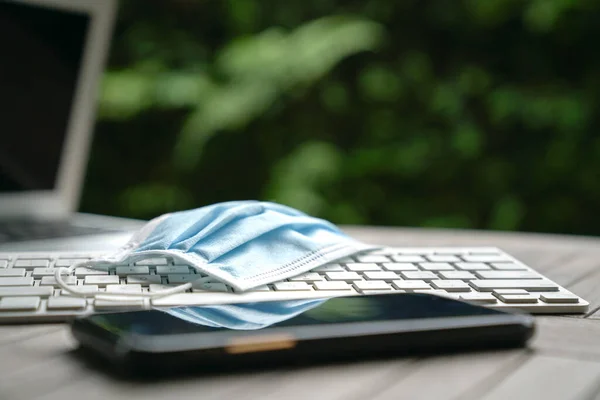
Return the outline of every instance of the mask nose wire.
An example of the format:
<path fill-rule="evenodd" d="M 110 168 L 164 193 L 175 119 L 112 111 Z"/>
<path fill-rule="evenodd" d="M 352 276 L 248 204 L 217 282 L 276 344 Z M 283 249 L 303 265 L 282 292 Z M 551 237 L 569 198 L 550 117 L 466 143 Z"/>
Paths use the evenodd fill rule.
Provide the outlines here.
<path fill-rule="evenodd" d="M 154 292 L 130 293 L 115 293 L 113 294 L 97 290 L 93 291 L 82 290 L 76 285 L 69 285 L 63 280 L 63 275 L 70 276 L 76 268 L 89 266 L 89 262 L 80 262 L 74 264 L 69 267 L 64 267 L 56 268 L 54 276 L 57 283 L 61 288 L 70 294 L 78 297 L 87 298 L 93 298 L 105 300 L 117 301 L 142 299 L 154 299 L 184 292 L 192 287 L 194 283 L 210 282 L 212 278 L 208 277 L 200 278 L 194 282 L 190 282 L 171 288 Z"/>

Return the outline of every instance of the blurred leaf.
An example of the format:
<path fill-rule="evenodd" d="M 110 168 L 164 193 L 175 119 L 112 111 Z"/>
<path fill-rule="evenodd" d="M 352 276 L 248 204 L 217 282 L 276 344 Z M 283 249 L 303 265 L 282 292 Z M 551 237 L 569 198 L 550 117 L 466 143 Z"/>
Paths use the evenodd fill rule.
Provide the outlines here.
<path fill-rule="evenodd" d="M 520 201 L 514 196 L 505 196 L 497 201 L 490 218 L 489 229 L 502 230 L 508 231 L 518 229 L 520 223 L 525 213 L 525 208 L 521 201 Z"/>
<path fill-rule="evenodd" d="M 520 0 L 466 0 L 465 3 L 469 15 L 472 16 L 475 23 L 482 24 L 486 26 L 495 26 L 505 22 L 516 8 L 522 1 Z"/>
<path fill-rule="evenodd" d="M 260 9 L 257 0 L 230 0 L 226 2 L 228 10 L 230 11 L 230 17 L 235 30 L 238 32 L 250 32 L 254 30 L 257 24 L 260 14 Z"/>
<path fill-rule="evenodd" d="M 359 84 L 364 95 L 368 100 L 379 101 L 392 101 L 396 100 L 400 97 L 402 88 L 400 78 L 389 69 L 379 66 L 373 66 L 364 69 L 360 76 Z"/>
<path fill-rule="evenodd" d="M 120 202 L 129 215 L 144 218 L 149 215 L 156 216 L 169 211 L 187 209 L 193 206 L 193 201 L 191 195 L 184 189 L 180 187 L 166 184 L 154 183 L 156 184 L 143 184 L 126 189 L 120 196 Z"/>
<path fill-rule="evenodd" d="M 347 17 L 326 17 L 303 25 L 290 34 L 286 34 L 278 29 L 270 29 L 260 34 L 235 41 L 224 49 L 217 59 L 217 64 L 230 78 L 230 83 L 212 87 L 210 94 L 187 120 L 180 135 L 175 151 L 176 162 L 179 167 L 189 170 L 198 162 L 202 154 L 202 147 L 212 136 L 221 131 L 240 129 L 266 111 L 285 90 L 300 84 L 307 84 L 320 78 L 344 58 L 356 52 L 369 50 L 376 46 L 381 37 L 381 28 L 373 22 Z"/>
<path fill-rule="evenodd" d="M 336 179 L 339 174 L 342 160 L 338 150 L 330 144 L 321 142 L 306 142 L 299 147 L 275 166 L 271 179 L 266 188 L 266 197 L 299 209 L 311 214 L 320 215 L 326 204 L 322 196 L 321 189 L 330 182 Z"/>
<path fill-rule="evenodd" d="M 401 70 L 404 75 L 415 83 L 427 85 L 431 83 L 433 76 L 433 68 L 431 60 L 427 54 L 419 52 L 411 52 L 401 57 L 401 63 L 402 65 Z"/>
<path fill-rule="evenodd" d="M 472 228 L 473 225 L 469 217 L 465 215 L 456 214 L 452 215 L 448 215 L 436 217 L 426 218 L 424 220 L 421 224 L 422 227 L 451 228 L 458 229 L 465 229 Z"/>
<path fill-rule="evenodd" d="M 460 116 L 463 110 L 463 99 L 461 93 L 454 85 L 446 84 L 439 84 L 435 89 L 431 101 L 431 106 L 432 110 L 450 119 L 456 118 Z"/>
<path fill-rule="evenodd" d="M 154 88 L 155 104 L 164 107 L 193 107 L 197 105 L 206 98 L 209 98 L 216 89 L 214 83 L 205 75 L 198 73 L 165 73 L 156 78 Z"/>
<path fill-rule="evenodd" d="M 102 95 L 99 110 L 99 117 L 108 119 L 125 120 L 131 118 L 151 104 L 152 95 L 152 87 L 153 77 L 130 70 L 125 70 L 118 72 L 113 72 L 105 76 L 102 83 Z"/>
<path fill-rule="evenodd" d="M 452 137 L 452 147 L 460 153 L 464 158 L 469 159 L 474 158 L 480 155 L 482 148 L 483 133 L 478 130 L 475 126 L 470 123 L 459 123 Z"/>
<path fill-rule="evenodd" d="M 343 85 L 338 82 L 329 82 L 323 86 L 323 88 L 321 91 L 321 100 L 324 106 L 328 109 L 336 113 L 340 113 L 344 111 L 348 104 L 348 92 L 344 85 Z"/>
<path fill-rule="evenodd" d="M 268 85 L 260 82 L 240 82 L 217 91 L 203 103 L 202 107 L 197 110 L 188 117 L 178 138 L 178 142 L 175 149 L 176 165 L 184 169 L 191 169 L 201 156 L 204 145 L 213 135 L 223 130 L 232 130 L 242 127 L 267 109 L 275 99 L 276 91 Z"/>
<path fill-rule="evenodd" d="M 470 94 L 481 94 L 486 92 L 491 85 L 492 79 L 486 71 L 476 66 L 467 66 L 461 70 L 457 80 L 457 86 L 463 93 Z"/>
<path fill-rule="evenodd" d="M 524 20 L 531 30 L 538 32 L 547 32 L 551 30 L 562 15 L 570 8 L 579 3 L 579 0 L 532 0 L 530 3 L 524 14 Z"/>
<path fill-rule="evenodd" d="M 514 120 L 515 116 L 520 112 L 523 102 L 521 99 L 521 94 L 510 88 L 502 88 L 492 91 L 488 98 L 488 105 L 491 119 L 494 124 L 499 125 L 503 125 Z"/>

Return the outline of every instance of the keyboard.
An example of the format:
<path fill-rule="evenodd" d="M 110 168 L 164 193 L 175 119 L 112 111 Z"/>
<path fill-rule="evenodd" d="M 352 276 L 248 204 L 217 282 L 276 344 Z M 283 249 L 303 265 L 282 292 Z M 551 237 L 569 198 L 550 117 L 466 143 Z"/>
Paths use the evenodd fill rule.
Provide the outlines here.
<path fill-rule="evenodd" d="M 0 243 L 9 242 L 16 242 L 30 240 L 34 240 L 69 237 L 91 235 L 96 234 L 116 232 L 118 230 L 102 227 L 82 226 L 76 225 L 63 221 L 34 221 L 29 220 L 25 221 L 3 221 L 0 225 Z"/>
<path fill-rule="evenodd" d="M 186 292 L 155 299 L 129 299 L 123 302 L 104 299 L 85 299 L 70 296 L 59 288 L 54 278 L 55 267 L 69 267 L 72 263 L 90 259 L 101 254 L 85 253 L 0 253 L 0 322 L 23 322 L 63 321 L 72 317 L 94 312 L 184 306 L 311 298 L 389 293 L 428 293 L 495 308 L 512 308 L 535 314 L 546 313 L 585 313 L 588 309 L 588 302 L 562 287 L 500 249 L 494 248 L 388 248 L 365 252 L 336 261 L 291 278 L 239 293 L 221 282 L 203 280 Z M 109 293 L 136 293 L 157 291 L 207 277 L 186 265 L 181 265 L 168 258 L 151 258 L 128 265 L 117 266 L 107 271 L 78 267 L 72 275 L 65 278 L 68 283 L 77 285 L 83 290 L 98 290 Z"/>

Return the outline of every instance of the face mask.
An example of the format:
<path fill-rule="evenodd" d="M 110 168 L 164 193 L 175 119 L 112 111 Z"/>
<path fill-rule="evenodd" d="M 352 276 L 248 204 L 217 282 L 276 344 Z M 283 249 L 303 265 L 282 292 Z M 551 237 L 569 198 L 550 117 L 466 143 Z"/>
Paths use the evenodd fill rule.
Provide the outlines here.
<path fill-rule="evenodd" d="M 262 329 L 274 324 L 290 319 L 296 316 L 321 305 L 327 300 L 324 299 L 313 299 L 309 300 L 295 300 L 251 303 L 247 304 L 221 305 L 216 305 L 197 307 L 182 307 L 158 309 L 178 318 L 192 323 L 217 328 L 225 328 L 237 330 L 253 330 Z"/>
<path fill-rule="evenodd" d="M 59 268 L 55 274 L 58 284 L 72 295 L 108 299 L 155 298 L 186 291 L 192 287 L 192 282 L 154 293 L 122 293 L 113 295 L 101 292 L 87 293 L 73 285 L 67 285 L 61 276 L 81 266 L 105 270 L 112 266 L 122 265 L 149 258 L 160 257 L 171 257 L 178 264 L 190 265 L 206 276 L 205 281 L 219 281 L 231 286 L 237 291 L 242 291 L 291 277 L 344 257 L 377 247 L 358 242 L 341 232 L 336 226 L 325 220 L 312 217 L 292 208 L 275 203 L 252 201 L 232 201 L 181 212 L 166 214 L 149 221 L 124 247 L 112 255 L 72 265 L 69 269 Z"/>

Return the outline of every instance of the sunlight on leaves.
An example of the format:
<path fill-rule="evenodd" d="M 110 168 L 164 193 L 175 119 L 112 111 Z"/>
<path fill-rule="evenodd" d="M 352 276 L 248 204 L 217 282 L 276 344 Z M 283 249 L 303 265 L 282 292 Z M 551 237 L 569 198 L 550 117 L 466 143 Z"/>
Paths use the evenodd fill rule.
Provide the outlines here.
<path fill-rule="evenodd" d="M 282 160 L 275 166 L 272 177 L 266 189 L 266 197 L 299 209 L 311 214 L 318 214 L 322 211 L 326 204 L 321 193 L 323 187 L 336 179 L 341 170 L 342 157 L 337 148 L 327 143 L 319 142 L 308 142 L 303 144 L 288 156 Z"/>

